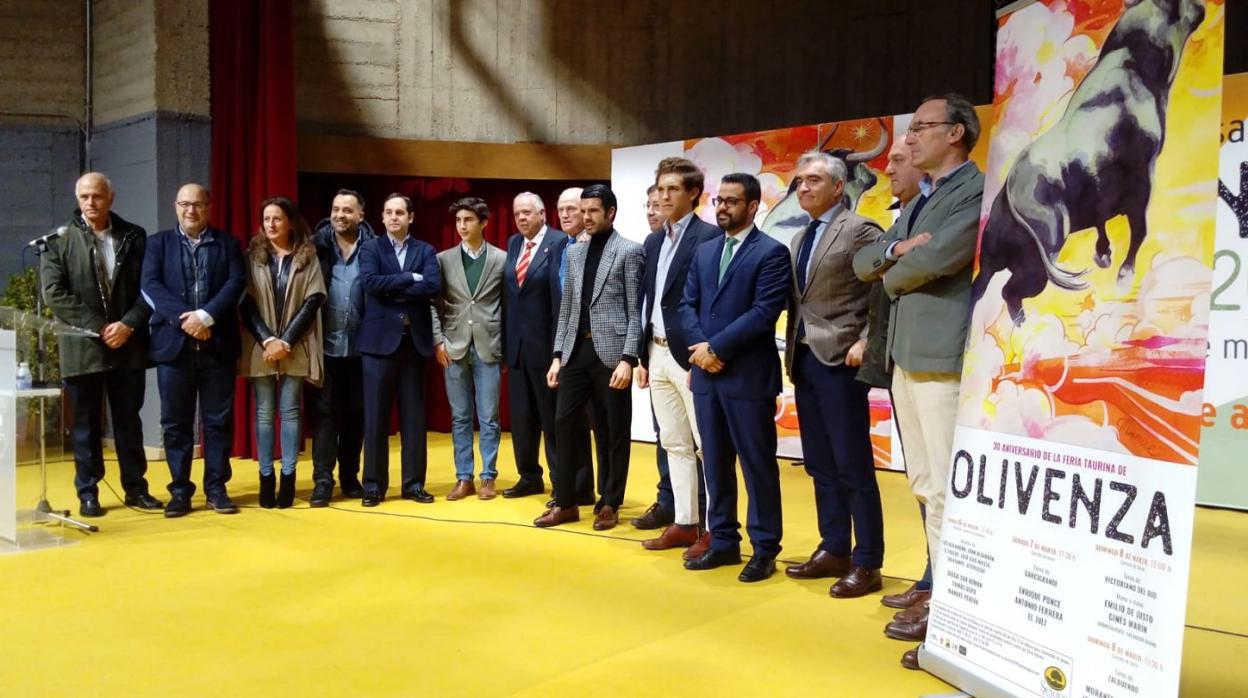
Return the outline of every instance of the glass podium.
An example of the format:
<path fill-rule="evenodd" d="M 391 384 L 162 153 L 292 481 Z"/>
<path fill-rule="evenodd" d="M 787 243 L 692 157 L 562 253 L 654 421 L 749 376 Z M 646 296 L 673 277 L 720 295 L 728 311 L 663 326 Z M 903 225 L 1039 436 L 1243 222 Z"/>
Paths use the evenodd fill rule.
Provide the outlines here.
<path fill-rule="evenodd" d="M 48 465 L 69 463 L 72 473 L 72 455 L 65 451 L 61 419 L 61 385 L 49 349 L 56 347 L 60 336 L 99 336 L 92 331 L 73 327 L 28 311 L 0 306 L 0 554 L 77 544 L 77 540 L 60 535 L 66 526 L 96 532 L 96 526 L 71 518 L 69 510 L 57 510 L 49 504 L 47 491 Z"/>

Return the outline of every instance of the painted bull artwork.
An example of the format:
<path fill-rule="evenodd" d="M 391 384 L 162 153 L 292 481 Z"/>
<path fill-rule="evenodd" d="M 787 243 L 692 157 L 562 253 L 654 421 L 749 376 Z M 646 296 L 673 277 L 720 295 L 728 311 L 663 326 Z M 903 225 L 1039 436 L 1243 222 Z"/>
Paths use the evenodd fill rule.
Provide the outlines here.
<path fill-rule="evenodd" d="M 889 136 L 886 121 L 878 120 L 879 134 L 876 144 L 868 150 L 859 152 L 846 148 L 826 148 L 840 127 L 835 125 L 818 149 L 846 162 L 848 176 L 844 189 L 845 205 L 854 212 L 861 196 L 876 185 L 878 178 L 867 163 L 882 154 L 889 145 Z M 791 182 L 786 196 L 769 211 L 760 228 L 773 237 L 786 243 L 809 224 L 810 218 L 799 206 L 795 182 Z"/>
<path fill-rule="evenodd" d="M 1093 262 L 1102 269 L 1111 266 L 1111 246 L 1105 230 L 1108 219 L 1124 214 L 1130 228 L 1130 242 L 1118 272 L 1120 282 L 1133 276 L 1138 250 L 1147 235 L 1146 211 L 1151 197 L 1154 165 L 1164 143 L 1167 101 L 1184 46 L 1205 15 L 1204 0 L 1127 0 L 1125 10 L 1105 41 L 1098 61 L 1074 92 L 1060 120 L 1021 151 L 994 200 L 981 243 L 978 275 L 973 284 L 973 300 L 981 298 L 996 272 L 1008 270 L 1011 274 L 1001 293 L 1016 326 L 1025 320 L 1022 301 L 1040 294 L 1049 282 L 1068 290 L 1084 289 L 1087 269 L 1071 271 L 1058 266 L 1057 257 L 1070 234 L 1093 227 L 1098 231 Z"/>

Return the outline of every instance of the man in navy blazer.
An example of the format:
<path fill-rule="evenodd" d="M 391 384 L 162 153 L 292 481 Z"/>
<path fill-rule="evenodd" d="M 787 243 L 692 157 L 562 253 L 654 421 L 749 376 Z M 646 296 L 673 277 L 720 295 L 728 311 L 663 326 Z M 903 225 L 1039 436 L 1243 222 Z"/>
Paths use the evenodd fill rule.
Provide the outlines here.
<path fill-rule="evenodd" d="M 666 459 L 660 459 L 660 501 L 665 480 L 671 494 L 670 511 L 660 512 L 664 503 L 658 502 L 633 524 L 642 529 L 645 516 L 668 515 L 667 526 L 659 537 L 642 542 L 650 551 L 692 546 L 702 538 L 702 503 L 705 498 L 698 467 L 700 441 L 689 383 L 689 345 L 679 320 L 679 306 L 695 249 L 703 242 L 721 236 L 721 230 L 697 217 L 695 208 L 704 190 L 704 175 L 692 161 L 682 157 L 663 158 L 656 170 L 656 189 L 665 218 L 662 227 L 644 240 L 645 265 L 642 288 L 642 313 L 643 331 L 638 378 L 639 388 L 648 386 L 661 449 L 666 452 Z"/>
<path fill-rule="evenodd" d="M 402 473 L 401 497 L 428 504 L 435 500 L 424 488 L 427 465 L 424 376 L 426 362 L 433 354 L 431 302 L 441 288 L 441 277 L 434 247 L 409 236 L 413 216 L 412 201 L 402 194 L 392 194 L 385 200 L 382 221 L 387 233 L 364 243 L 360 251 L 360 279 L 366 298 L 358 345 L 362 356 L 365 399 L 363 506 L 372 507 L 384 501 L 389 479 L 389 416 L 397 395 L 399 405 Z"/>
<path fill-rule="evenodd" d="M 209 507 L 223 514 L 238 513 L 225 488 L 231 476 L 230 453 L 232 447 L 236 365 L 240 349 L 237 305 L 247 286 L 240 244 L 231 234 L 209 227 L 208 213 L 209 193 L 203 186 L 191 182 L 181 187 L 176 197 L 177 227 L 152 235 L 147 242 L 140 285 L 143 296 L 151 307 L 149 356 L 157 365 L 164 447 L 171 474 L 171 500 L 164 510 L 167 518 L 189 514 L 195 487 L 190 478 L 194 439 L 195 403 L 198 396 L 203 432 L 204 476 L 203 487 Z"/>
<path fill-rule="evenodd" d="M 735 460 L 740 459 L 749 500 L 746 526 L 754 554 L 738 578 L 743 582 L 761 581 L 773 575 L 783 530 L 778 462 L 776 458 L 775 399 L 781 390 L 781 365 L 775 342 L 776 321 L 787 305 L 791 272 L 787 247 L 757 229 L 752 223 L 761 199 L 761 186 L 754 176 L 736 172 L 723 177 L 717 201 L 717 221 L 727 234 L 700 246 L 690 268 L 680 308 L 681 320 L 690 349 L 691 384 L 702 447 L 708 497 L 708 527 L 711 533 L 711 546 L 700 556 L 685 562 L 686 569 L 703 570 L 741 562 Z"/>
<path fill-rule="evenodd" d="M 518 232 L 509 239 L 504 270 L 504 323 L 505 357 L 509 370 L 509 398 L 513 452 L 520 481 L 502 492 L 505 499 L 544 493 L 543 470 L 538 460 L 539 448 L 544 438 L 547 467 L 553 475 L 555 454 L 555 420 L 556 392 L 547 385 L 545 377 L 553 347 L 559 300 L 553 291 L 552 276 L 558 273 L 560 257 L 570 237 L 546 225 L 544 202 L 535 194 L 526 191 L 513 199 L 513 212 Z"/>

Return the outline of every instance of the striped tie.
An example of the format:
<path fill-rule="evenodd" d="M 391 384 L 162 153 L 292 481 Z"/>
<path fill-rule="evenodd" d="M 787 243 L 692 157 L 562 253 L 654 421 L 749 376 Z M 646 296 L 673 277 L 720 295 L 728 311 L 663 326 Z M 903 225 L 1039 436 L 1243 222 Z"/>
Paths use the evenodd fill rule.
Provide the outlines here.
<path fill-rule="evenodd" d="M 516 277 L 518 286 L 523 286 L 531 259 L 531 252 L 536 243 L 531 241 L 526 241 L 524 251 L 516 266 Z"/>

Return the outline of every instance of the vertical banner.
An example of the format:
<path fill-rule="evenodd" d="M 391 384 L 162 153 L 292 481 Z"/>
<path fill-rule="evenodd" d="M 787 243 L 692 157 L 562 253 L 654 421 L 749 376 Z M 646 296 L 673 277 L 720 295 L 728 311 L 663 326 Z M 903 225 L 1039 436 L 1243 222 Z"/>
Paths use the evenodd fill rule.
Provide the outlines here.
<path fill-rule="evenodd" d="M 1248 436 L 1248 372 L 1242 369 L 1248 359 L 1248 257 L 1248 144 L 1245 140 L 1245 121 L 1248 117 L 1248 74 L 1226 76 L 1224 84 L 1218 190 L 1216 246 L 1205 386 L 1197 501 L 1202 504 L 1248 509 L 1248 461 L 1242 452 Z"/>
<path fill-rule="evenodd" d="M 994 111 L 971 320 L 928 634 L 920 662 L 925 668 L 976 696 L 1072 696 L 1177 695 L 1191 545 L 1213 258 L 1224 12 L 1223 0 L 1041 0 L 1000 18 L 995 68 Z"/>

